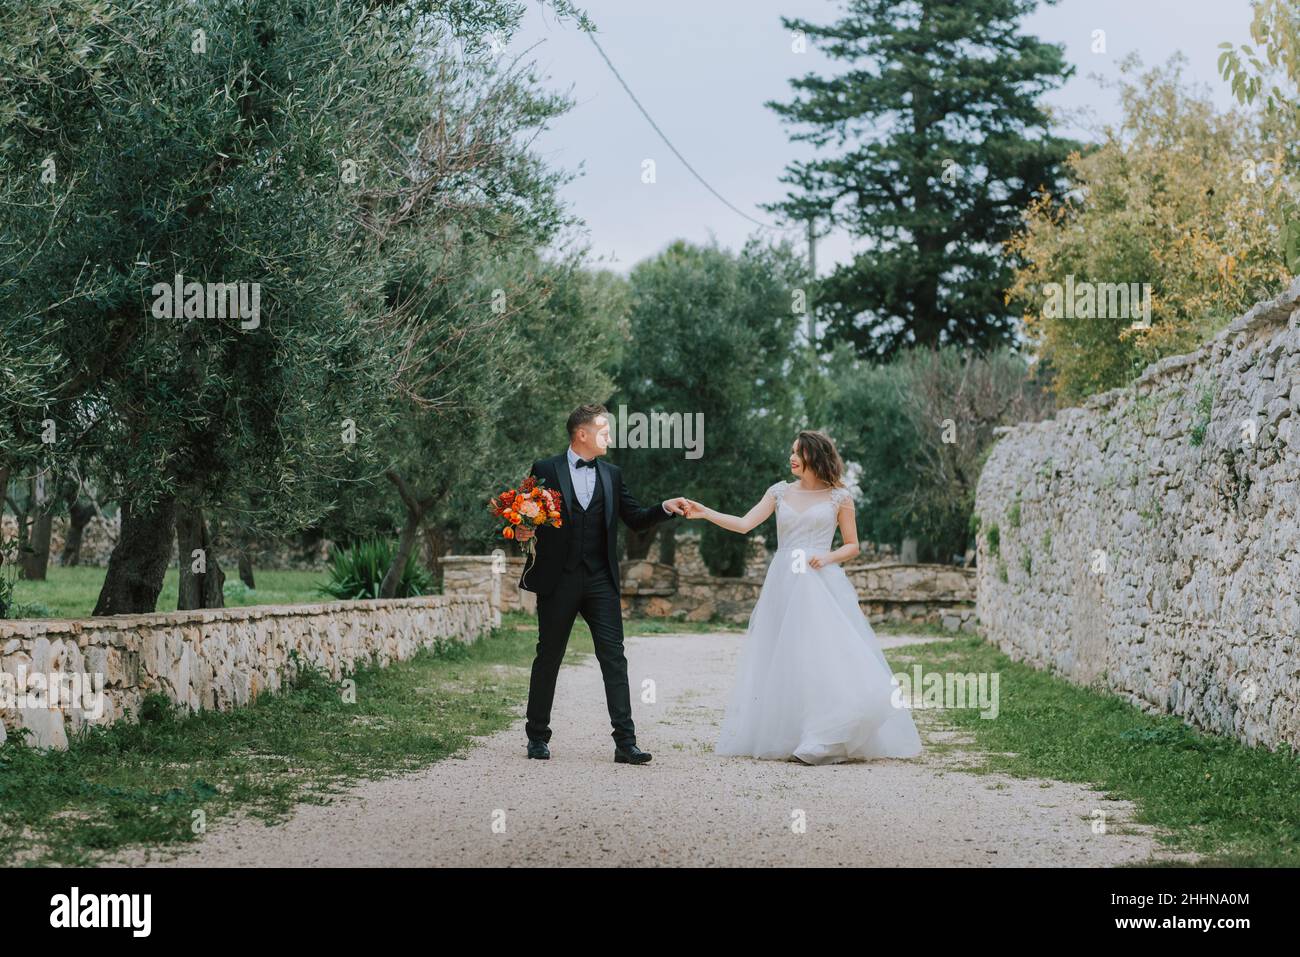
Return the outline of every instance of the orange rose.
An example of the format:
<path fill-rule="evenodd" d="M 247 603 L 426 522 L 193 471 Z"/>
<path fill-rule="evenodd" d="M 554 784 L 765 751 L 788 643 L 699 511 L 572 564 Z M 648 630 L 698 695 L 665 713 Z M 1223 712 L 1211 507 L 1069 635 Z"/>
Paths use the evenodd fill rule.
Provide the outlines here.
<path fill-rule="evenodd" d="M 511 527 L 507 527 L 502 530 L 502 535 L 507 539 L 513 539 L 515 535 L 515 530 Z"/>
<path fill-rule="evenodd" d="M 520 523 L 521 519 L 520 515 L 517 513 L 512 513 L 509 518 L 512 525 L 516 525 Z"/>

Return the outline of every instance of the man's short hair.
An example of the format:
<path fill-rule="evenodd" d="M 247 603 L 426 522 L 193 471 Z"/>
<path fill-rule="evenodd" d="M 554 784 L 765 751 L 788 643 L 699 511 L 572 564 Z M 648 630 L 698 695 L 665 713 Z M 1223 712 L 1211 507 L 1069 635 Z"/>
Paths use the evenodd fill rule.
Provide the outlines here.
<path fill-rule="evenodd" d="M 568 418 L 567 423 L 568 434 L 571 440 L 579 428 L 600 416 L 608 417 L 608 411 L 602 404 L 584 404 L 575 409 Z"/>

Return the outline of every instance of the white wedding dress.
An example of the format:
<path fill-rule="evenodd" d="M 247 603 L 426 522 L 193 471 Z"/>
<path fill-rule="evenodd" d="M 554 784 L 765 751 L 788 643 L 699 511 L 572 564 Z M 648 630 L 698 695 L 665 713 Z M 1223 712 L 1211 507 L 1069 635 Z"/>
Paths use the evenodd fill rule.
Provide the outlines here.
<path fill-rule="evenodd" d="M 914 757 L 922 751 L 920 739 L 908 709 L 893 702 L 892 672 L 859 605 L 856 591 L 840 564 L 828 564 L 817 570 L 806 565 L 806 559 L 831 551 L 839 510 L 850 496 L 844 488 L 810 492 L 781 481 L 768 490 L 775 496 L 778 544 L 748 626 L 735 681 L 715 749 L 717 754 L 788 760 L 794 757 L 812 765 L 885 757 Z"/>

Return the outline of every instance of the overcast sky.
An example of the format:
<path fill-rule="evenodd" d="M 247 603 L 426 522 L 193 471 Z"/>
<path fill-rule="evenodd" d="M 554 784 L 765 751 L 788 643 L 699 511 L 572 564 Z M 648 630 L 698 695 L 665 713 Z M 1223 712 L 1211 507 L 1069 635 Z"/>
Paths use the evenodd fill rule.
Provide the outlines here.
<path fill-rule="evenodd" d="M 812 49 L 796 55 L 779 19 L 782 15 L 823 23 L 836 19 L 841 4 L 828 0 L 578 0 L 597 24 L 600 44 L 648 112 L 696 170 L 727 200 L 759 221 L 774 221 L 757 206 L 785 195 L 779 178 L 789 161 L 809 156 L 806 146 L 789 143 L 786 129 L 763 102 L 790 100 L 789 78 L 839 69 Z M 553 89 L 569 90 L 577 105 L 536 142 L 549 163 L 582 173 L 564 192 L 572 208 L 584 221 L 592 252 L 621 273 L 677 238 L 706 243 L 712 234 L 725 247 L 738 248 L 757 227 L 728 208 L 698 183 L 645 121 L 587 38 L 569 23 L 560 23 L 534 5 L 510 48 L 512 53 L 529 47 Z M 1047 101 L 1072 118 L 1087 110 L 1095 123 L 1119 118 L 1114 94 L 1099 79 L 1117 77 L 1119 60 L 1135 50 L 1150 67 L 1181 50 L 1188 58 L 1188 76 L 1212 89 L 1222 107 L 1233 102 L 1216 71 L 1217 46 L 1221 41 L 1249 42 L 1249 0 L 1065 0 L 1054 6 L 1040 6 L 1025 28 L 1044 40 L 1061 43 L 1077 74 Z M 842 235 L 830 235 L 818 244 L 819 273 L 851 255 L 852 243 Z M 655 160 L 657 183 L 642 184 L 642 163 Z M 1092 53 L 1094 30 L 1105 30 L 1106 53 Z M 1064 134 L 1087 139 L 1086 129 L 1074 122 L 1061 126 Z"/>

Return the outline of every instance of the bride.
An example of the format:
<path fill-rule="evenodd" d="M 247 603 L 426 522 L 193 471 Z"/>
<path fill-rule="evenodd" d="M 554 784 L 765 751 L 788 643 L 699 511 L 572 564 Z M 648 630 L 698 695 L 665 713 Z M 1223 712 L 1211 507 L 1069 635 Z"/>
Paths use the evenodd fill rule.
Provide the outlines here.
<path fill-rule="evenodd" d="M 776 512 L 778 545 L 750 619 L 735 682 L 715 749 L 715 753 L 823 764 L 884 757 L 912 757 L 921 753 L 920 739 L 907 708 L 893 705 L 892 673 L 841 564 L 859 554 L 853 499 L 843 485 L 844 464 L 832 440 L 820 431 L 800 431 L 792 446 L 789 462 L 795 481 L 775 483 L 744 517 L 727 515 L 688 500 L 687 518 L 709 520 L 723 529 L 746 534 Z M 844 544 L 831 551 L 837 524 Z"/>

